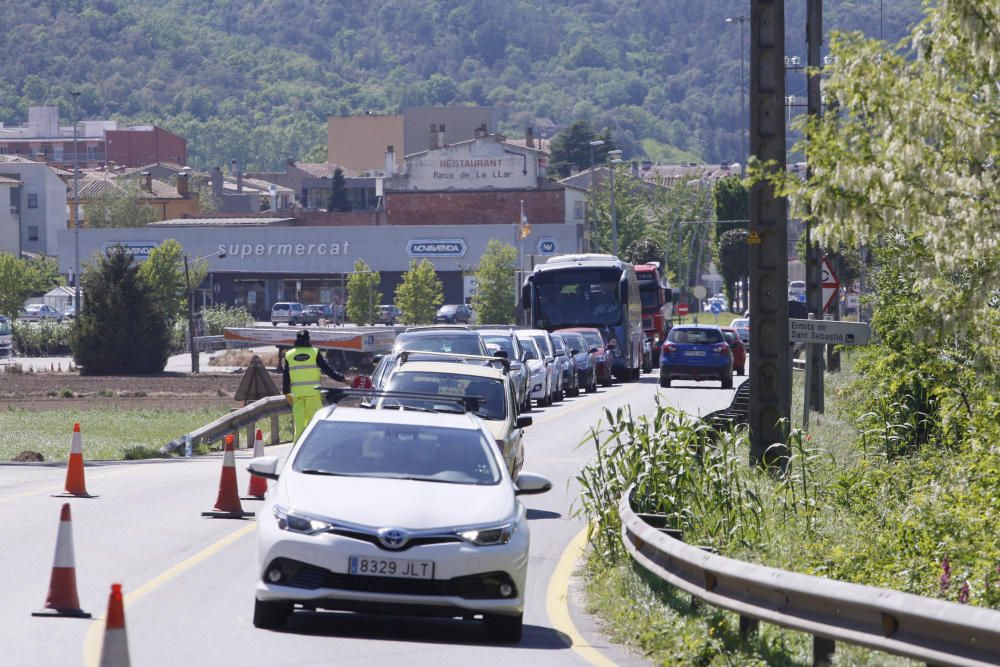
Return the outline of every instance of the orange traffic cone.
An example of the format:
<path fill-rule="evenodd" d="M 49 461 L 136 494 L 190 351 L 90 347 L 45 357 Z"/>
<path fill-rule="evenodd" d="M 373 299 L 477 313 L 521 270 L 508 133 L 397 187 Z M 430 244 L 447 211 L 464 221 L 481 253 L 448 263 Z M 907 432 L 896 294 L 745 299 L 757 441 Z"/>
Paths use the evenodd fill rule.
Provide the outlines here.
<path fill-rule="evenodd" d="M 130 663 L 124 614 L 121 584 L 112 584 L 108 604 L 104 635 L 99 666 L 104 667 L 129 667 Z"/>
<path fill-rule="evenodd" d="M 98 496 L 89 494 L 86 490 L 82 449 L 82 439 L 79 423 L 74 423 L 70 455 L 67 470 L 64 494 L 53 494 L 53 497 L 68 497 L 93 498 Z"/>
<path fill-rule="evenodd" d="M 243 499 L 263 499 L 266 493 L 268 486 L 267 479 L 251 474 L 247 492 L 247 497 Z M 264 456 L 262 429 L 257 429 L 256 432 L 253 453 L 253 458 Z"/>
<path fill-rule="evenodd" d="M 33 616 L 65 616 L 83 618 L 90 618 L 91 614 L 83 611 L 80 607 L 76 585 L 75 562 L 73 545 L 70 503 L 64 503 L 61 510 L 60 521 L 57 537 L 53 569 L 51 574 L 49 592 L 43 609 L 32 613 Z"/>
<path fill-rule="evenodd" d="M 227 434 L 224 438 L 224 449 L 223 466 L 220 478 L 219 491 L 213 512 L 202 512 L 201 515 L 219 518 L 241 518 L 254 516 L 254 512 L 244 512 L 241 505 L 237 487 L 234 450 L 233 446 L 234 438 L 233 434 Z"/>

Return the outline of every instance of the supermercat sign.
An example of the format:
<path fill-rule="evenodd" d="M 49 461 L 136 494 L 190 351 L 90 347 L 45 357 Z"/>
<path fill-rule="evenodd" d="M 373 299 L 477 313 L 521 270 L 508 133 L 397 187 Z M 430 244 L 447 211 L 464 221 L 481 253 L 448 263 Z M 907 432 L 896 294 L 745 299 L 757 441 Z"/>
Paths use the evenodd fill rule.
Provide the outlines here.
<path fill-rule="evenodd" d="M 409 240 L 406 247 L 407 253 L 410 257 L 464 257 L 467 247 L 465 240 L 461 238 L 451 238 L 449 239 L 417 239 Z"/>
<path fill-rule="evenodd" d="M 220 243 L 217 248 L 219 253 L 224 253 L 228 256 L 237 258 L 258 257 L 292 257 L 331 256 L 348 255 L 350 247 L 350 241 L 337 242 L 290 243 L 286 242 L 272 243 Z"/>

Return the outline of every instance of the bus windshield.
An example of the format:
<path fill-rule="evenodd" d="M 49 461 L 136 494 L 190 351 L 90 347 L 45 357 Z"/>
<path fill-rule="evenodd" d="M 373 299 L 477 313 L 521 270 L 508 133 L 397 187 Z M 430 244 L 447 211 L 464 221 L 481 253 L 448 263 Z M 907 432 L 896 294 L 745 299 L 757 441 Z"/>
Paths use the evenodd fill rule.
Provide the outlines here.
<path fill-rule="evenodd" d="M 655 311 L 662 305 L 660 301 L 660 288 L 654 281 L 640 281 L 639 288 L 641 302 L 643 312 Z"/>
<path fill-rule="evenodd" d="M 553 329 L 577 326 L 600 325 L 614 326 L 620 324 L 623 316 L 619 293 L 620 269 L 581 269 L 539 272 L 534 276 L 536 300 L 536 321 L 541 328 Z"/>

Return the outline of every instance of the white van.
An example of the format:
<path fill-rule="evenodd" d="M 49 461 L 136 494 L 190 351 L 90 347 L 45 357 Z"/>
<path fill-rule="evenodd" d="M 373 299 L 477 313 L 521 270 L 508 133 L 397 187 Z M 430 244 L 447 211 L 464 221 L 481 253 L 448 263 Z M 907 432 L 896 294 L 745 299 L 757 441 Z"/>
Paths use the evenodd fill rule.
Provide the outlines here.
<path fill-rule="evenodd" d="M 271 322 L 274 327 L 281 323 L 286 323 L 290 325 L 296 325 L 305 320 L 305 311 L 304 307 L 301 303 L 293 302 L 278 302 L 273 305 L 271 313 Z"/>
<path fill-rule="evenodd" d="M 796 280 L 794 281 L 790 281 L 788 287 L 788 299 L 803 302 L 806 300 L 806 283 L 803 281 Z"/>

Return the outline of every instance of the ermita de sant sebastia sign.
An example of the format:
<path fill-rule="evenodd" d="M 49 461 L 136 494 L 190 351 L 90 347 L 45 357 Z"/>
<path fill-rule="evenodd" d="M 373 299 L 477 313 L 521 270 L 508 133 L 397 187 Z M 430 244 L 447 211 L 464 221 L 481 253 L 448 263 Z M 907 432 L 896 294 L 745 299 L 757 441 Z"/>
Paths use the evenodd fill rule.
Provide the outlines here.
<path fill-rule="evenodd" d="M 870 338 L 870 326 L 866 323 L 840 321 L 799 319 L 789 318 L 789 338 L 791 342 L 802 343 L 856 345 L 868 345 Z"/>
<path fill-rule="evenodd" d="M 417 239 L 409 240 L 406 246 L 407 254 L 411 257 L 462 257 L 466 254 L 467 246 L 465 240 L 461 238 L 449 238 L 447 239 Z"/>

